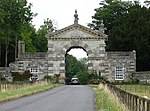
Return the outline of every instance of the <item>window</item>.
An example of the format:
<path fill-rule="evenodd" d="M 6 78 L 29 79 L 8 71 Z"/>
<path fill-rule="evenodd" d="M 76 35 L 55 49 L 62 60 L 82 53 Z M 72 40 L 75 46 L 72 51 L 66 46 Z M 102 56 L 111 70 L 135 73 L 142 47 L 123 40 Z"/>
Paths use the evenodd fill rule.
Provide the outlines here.
<path fill-rule="evenodd" d="M 34 68 L 30 68 L 30 72 L 33 74 L 34 73 L 39 73 L 39 68 L 35 67 Z"/>
<path fill-rule="evenodd" d="M 32 77 L 30 77 L 30 81 L 35 80 L 39 80 L 39 68 L 37 67 L 32 67 L 34 68 L 30 68 L 30 71 L 32 75 Z"/>
<path fill-rule="evenodd" d="M 124 67 L 122 66 L 117 66 L 115 70 L 115 80 L 124 80 Z"/>

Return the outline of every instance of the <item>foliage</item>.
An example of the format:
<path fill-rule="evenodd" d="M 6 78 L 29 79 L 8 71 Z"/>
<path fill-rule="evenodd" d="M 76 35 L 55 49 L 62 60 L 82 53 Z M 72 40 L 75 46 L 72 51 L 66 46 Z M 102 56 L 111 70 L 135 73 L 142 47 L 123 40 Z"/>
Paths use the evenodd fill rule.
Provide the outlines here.
<path fill-rule="evenodd" d="M 78 71 L 76 74 L 79 79 L 80 84 L 84 85 L 87 84 L 88 84 L 89 78 L 89 74 L 86 69 L 85 71 L 80 70 L 82 71 Z"/>
<path fill-rule="evenodd" d="M 53 78 L 53 77 L 49 75 L 45 75 L 47 76 L 44 76 L 43 80 L 44 78 L 44 81 L 51 82 Z"/>
<path fill-rule="evenodd" d="M 31 11 L 31 8 L 32 4 L 27 4 L 27 0 L 0 0 L 0 34 L 0 38 L 1 42 L 0 46 L 2 46 L 0 50 L 2 51 L 1 55 L 3 59 L 1 59 L 1 63 L 5 64 L 5 68 L 7 66 L 10 61 L 14 61 L 16 52 L 17 45 L 16 44 L 17 41 L 20 37 L 22 29 L 23 24 L 29 24 L 31 21 L 34 15 Z"/>
<path fill-rule="evenodd" d="M 19 72 L 12 72 L 13 81 L 29 81 L 29 78 L 33 75 L 29 72 L 31 71 L 26 71 L 22 74 L 17 73 Z"/>
<path fill-rule="evenodd" d="M 13 81 L 23 81 L 22 76 L 22 75 L 17 72 L 12 72 Z"/>
<path fill-rule="evenodd" d="M 54 25 L 55 25 L 54 21 L 53 21 L 48 18 L 45 20 L 44 19 L 44 24 L 40 26 L 40 28 L 36 31 L 32 31 L 36 33 L 36 35 L 34 36 L 32 36 L 31 40 L 32 38 L 32 42 L 33 46 L 37 47 L 36 48 L 36 51 L 39 52 L 47 52 L 47 46 L 48 42 L 46 37 L 49 29 L 49 22 L 52 21 L 52 30 L 53 31 L 57 30 L 55 29 L 57 28 L 53 26 Z"/>
<path fill-rule="evenodd" d="M 75 77 L 79 77 L 78 78 L 80 82 L 80 84 L 87 84 L 88 83 L 89 75 L 88 71 L 87 70 L 87 64 L 85 63 L 88 63 L 84 61 L 87 60 L 85 58 L 80 60 L 79 62 L 75 57 L 71 56 L 73 55 L 68 55 L 67 53 L 66 58 L 66 84 L 70 84 L 71 78 Z"/>
<path fill-rule="evenodd" d="M 98 75 L 96 71 L 94 71 L 90 73 L 88 72 L 87 63 L 87 58 L 83 58 L 79 60 L 78 60 L 74 57 L 71 55 L 67 55 L 66 58 L 66 84 L 70 84 L 71 78 L 74 77 L 78 77 L 80 84 L 98 84 L 102 81 L 108 82 L 106 81 L 107 79 L 99 75 Z"/>
<path fill-rule="evenodd" d="M 102 78 L 102 77 L 98 75 L 94 70 L 89 76 L 89 79 L 88 84 L 99 84 Z"/>
<path fill-rule="evenodd" d="M 60 74 L 54 74 L 53 79 L 53 83 L 58 84 L 59 82 Z"/>
<path fill-rule="evenodd" d="M 45 25 L 42 25 L 38 30 L 36 33 L 37 35 L 38 40 L 37 38 L 34 42 L 34 46 L 35 45 L 38 52 L 46 52 L 47 50 L 47 46 L 48 42 L 46 36 L 47 32 L 47 28 L 46 30 Z"/>
<path fill-rule="evenodd" d="M 106 87 L 107 86 L 100 85 L 99 86 L 96 90 L 96 105 L 97 111 L 101 111 L 99 110 L 106 111 L 104 110 L 109 111 L 124 111 L 124 107 L 120 104 L 119 105 L 119 101 L 118 103 L 116 98 L 115 100 L 115 98 L 111 93 Z"/>
<path fill-rule="evenodd" d="M 6 81 L 5 76 L 4 78 L 3 74 L 0 73 L 0 82 Z"/>
<path fill-rule="evenodd" d="M 29 79 L 32 75 L 29 70 L 28 70 L 24 72 L 22 76 L 22 77 L 24 81 L 29 80 Z"/>
<path fill-rule="evenodd" d="M 149 70 L 150 64 L 150 49 L 149 51 L 150 45 L 150 37 L 149 39 L 150 33 L 150 8 L 144 6 L 140 6 L 139 2 L 135 2 L 133 3 L 129 2 L 125 2 L 112 0 L 105 0 L 104 2 L 100 3 L 100 8 L 95 9 L 96 12 L 94 16 L 93 17 L 93 23 L 89 25 L 91 25 L 94 29 L 97 29 L 102 19 L 104 20 L 104 23 L 107 29 L 106 32 L 106 34 L 108 34 L 107 50 L 112 51 L 131 51 L 136 50 L 137 54 L 137 70 Z"/>
<path fill-rule="evenodd" d="M 0 92 L 0 102 L 8 101 L 14 99 L 25 96 L 27 96 L 43 91 L 45 91 L 52 88 L 59 86 L 58 84 L 51 84 L 45 83 L 42 83 L 33 85 L 29 84 L 24 85 L 26 84 L 24 84 L 21 86 L 19 90 L 16 90 L 18 88 L 18 84 L 15 89 L 15 90 L 11 90 L 4 92 Z"/>
<path fill-rule="evenodd" d="M 123 50 L 127 51 L 136 50 L 137 54 L 137 70 L 149 70 L 150 64 L 150 49 L 149 51 L 150 45 L 150 37 L 149 39 L 150 33 L 149 34 L 150 30 L 150 9 L 145 8 L 147 7 L 142 7 L 139 5 L 135 5 L 129 9 L 129 13 L 125 15 L 127 16 L 122 18 L 118 19 L 118 25 L 117 25 L 112 28 L 108 43 L 109 45 L 109 49 L 112 50 Z M 126 45 L 127 44 L 129 45 Z"/>
<path fill-rule="evenodd" d="M 107 29 L 106 34 L 109 34 L 109 32 L 114 25 L 115 25 L 115 21 L 120 17 L 122 17 L 126 12 L 127 14 L 128 9 L 132 4 L 129 2 L 123 2 L 116 0 L 105 0 L 100 2 L 100 7 L 95 9 L 96 12 L 94 16 L 92 16 L 93 21 L 91 22 L 93 23 L 88 25 L 90 26 L 94 29 L 97 30 L 99 29 L 99 26 L 101 22 L 101 20 L 104 20 L 104 23 Z"/>
<path fill-rule="evenodd" d="M 36 38 L 36 29 L 31 25 L 33 24 L 23 24 L 22 27 L 21 36 L 20 34 L 20 39 L 24 41 L 25 43 L 25 48 L 26 52 L 36 52 L 37 50 L 36 45 L 35 47 L 34 43 L 36 40 L 35 36 Z"/>

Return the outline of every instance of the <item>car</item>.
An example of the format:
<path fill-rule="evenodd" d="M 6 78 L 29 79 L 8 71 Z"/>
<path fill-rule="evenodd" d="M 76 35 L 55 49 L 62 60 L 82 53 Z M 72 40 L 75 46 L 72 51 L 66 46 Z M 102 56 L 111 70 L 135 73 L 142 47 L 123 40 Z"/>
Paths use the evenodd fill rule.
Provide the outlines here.
<path fill-rule="evenodd" d="M 79 79 L 77 78 L 72 78 L 71 81 L 71 85 L 79 85 Z"/>

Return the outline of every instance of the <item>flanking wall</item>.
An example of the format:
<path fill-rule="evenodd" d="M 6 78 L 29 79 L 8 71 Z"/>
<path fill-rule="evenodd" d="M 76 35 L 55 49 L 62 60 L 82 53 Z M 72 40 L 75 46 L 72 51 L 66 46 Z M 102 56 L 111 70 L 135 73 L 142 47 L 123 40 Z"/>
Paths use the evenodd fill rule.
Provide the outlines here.
<path fill-rule="evenodd" d="M 134 72 L 133 74 L 133 78 L 139 79 L 139 81 L 145 83 L 145 82 L 150 83 L 150 71 L 143 71 L 139 72 Z"/>

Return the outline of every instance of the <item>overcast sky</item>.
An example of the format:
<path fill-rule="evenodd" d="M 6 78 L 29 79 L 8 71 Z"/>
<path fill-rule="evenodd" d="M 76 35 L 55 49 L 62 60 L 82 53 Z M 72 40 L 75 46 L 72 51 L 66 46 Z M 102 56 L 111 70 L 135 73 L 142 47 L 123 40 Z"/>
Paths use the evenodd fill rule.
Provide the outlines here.
<path fill-rule="evenodd" d="M 44 19 L 49 18 L 53 20 L 57 23 L 58 27 L 58 29 L 63 28 L 74 23 L 74 15 L 75 9 L 77 9 L 79 18 L 79 23 L 86 26 L 86 25 L 92 21 L 91 16 L 93 16 L 95 12 L 94 11 L 95 8 L 99 7 L 99 4 L 100 0 L 28 0 L 28 2 L 33 4 L 32 10 L 33 12 L 38 13 L 37 18 L 36 16 L 33 20 L 33 24 L 36 25 L 36 28 L 40 28 L 38 27 L 43 24 L 44 20 Z"/>
<path fill-rule="evenodd" d="M 38 14 L 33 20 L 33 24 L 37 29 L 43 24 L 44 20 L 45 19 L 49 18 L 55 21 L 58 27 L 56 28 L 60 29 L 69 26 L 67 25 L 71 25 L 74 23 L 74 19 L 75 9 L 77 9 L 79 20 L 79 24 L 86 26 L 87 26 L 87 23 L 90 23 L 92 20 L 91 16 L 93 16 L 95 12 L 94 9 L 99 7 L 100 0 L 28 0 L 28 2 L 33 4 L 32 10 L 34 13 L 38 13 Z M 86 51 L 85 53 L 82 49 L 73 49 L 68 53 L 71 54 L 77 58 L 87 57 Z"/>
<path fill-rule="evenodd" d="M 79 24 L 86 26 L 88 25 L 86 24 L 92 22 L 91 16 L 93 16 L 95 12 L 94 9 L 99 7 L 99 4 L 101 0 L 28 0 L 28 2 L 33 4 L 32 10 L 34 13 L 38 13 L 38 14 L 33 20 L 33 26 L 34 24 L 37 30 L 40 26 L 41 25 L 43 25 L 44 19 L 50 18 L 50 19 L 55 21 L 58 27 L 56 28 L 59 29 L 60 29 L 68 26 L 74 23 L 74 17 L 75 9 L 77 9 L 78 13 L 79 20 Z M 76 52 L 74 48 L 74 50 L 71 50 L 70 54 L 72 54 L 78 58 L 82 57 L 86 57 L 86 53 L 84 51 L 80 50 L 76 50 Z"/>

